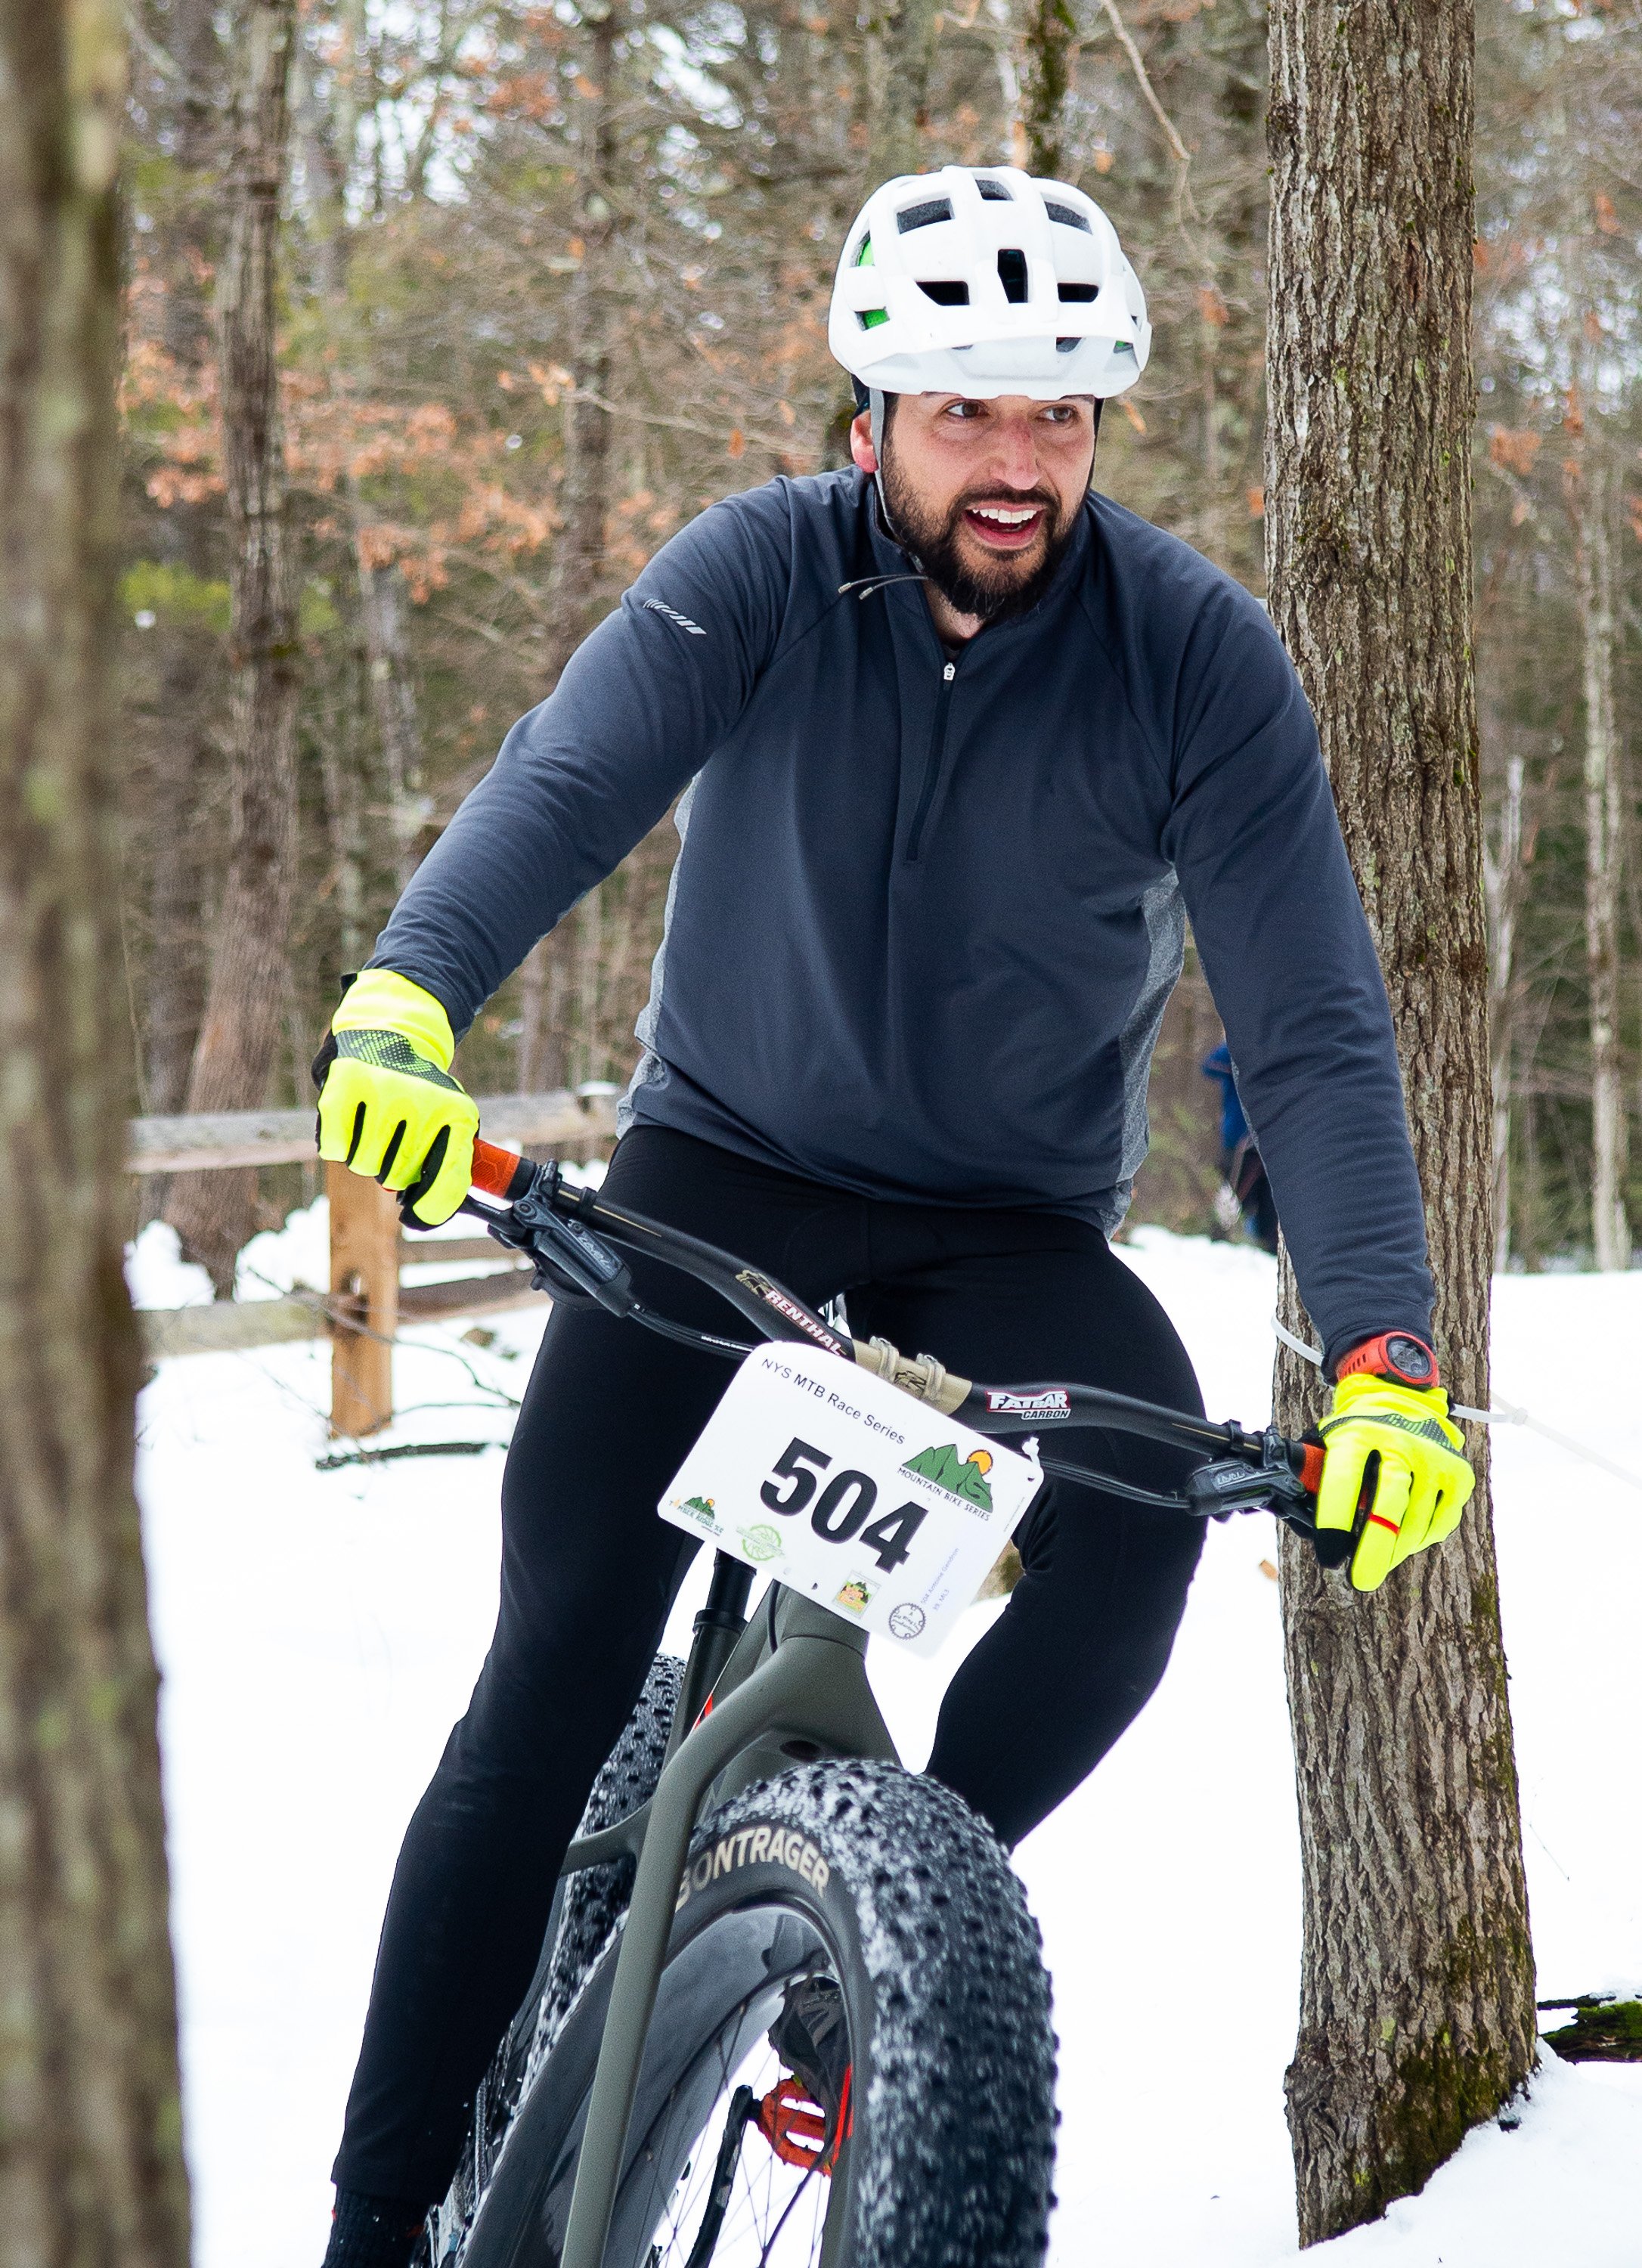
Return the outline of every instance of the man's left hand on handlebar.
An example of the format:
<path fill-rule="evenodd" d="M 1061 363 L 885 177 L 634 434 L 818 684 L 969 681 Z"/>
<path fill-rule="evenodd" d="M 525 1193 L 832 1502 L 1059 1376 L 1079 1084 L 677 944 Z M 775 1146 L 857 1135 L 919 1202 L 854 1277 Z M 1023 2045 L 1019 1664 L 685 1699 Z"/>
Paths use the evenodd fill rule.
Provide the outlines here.
<path fill-rule="evenodd" d="M 1431 1350 L 1408 1334 L 1389 1334 L 1351 1351 L 1339 1364 L 1332 1410 L 1321 1427 L 1326 1452 L 1316 1509 L 1320 1557 L 1329 1557 L 1326 1538 L 1333 1535 L 1343 1548 L 1358 1527 L 1366 1480 L 1372 1491 L 1350 1558 L 1351 1580 L 1360 1592 L 1376 1590 L 1394 1566 L 1453 1533 L 1476 1484 L 1461 1432 L 1453 1423 Z"/>

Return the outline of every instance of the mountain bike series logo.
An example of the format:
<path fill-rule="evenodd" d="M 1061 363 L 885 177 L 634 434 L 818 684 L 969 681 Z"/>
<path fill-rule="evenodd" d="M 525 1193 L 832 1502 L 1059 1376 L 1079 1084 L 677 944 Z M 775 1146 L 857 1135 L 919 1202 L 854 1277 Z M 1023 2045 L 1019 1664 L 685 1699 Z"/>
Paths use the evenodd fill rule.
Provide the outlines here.
<path fill-rule="evenodd" d="M 903 1473 L 924 1479 L 965 1502 L 990 1513 L 994 1506 L 988 1476 L 995 1461 L 986 1449 L 978 1447 L 961 1461 L 955 1442 L 939 1447 L 931 1447 L 906 1461 L 900 1469 Z"/>

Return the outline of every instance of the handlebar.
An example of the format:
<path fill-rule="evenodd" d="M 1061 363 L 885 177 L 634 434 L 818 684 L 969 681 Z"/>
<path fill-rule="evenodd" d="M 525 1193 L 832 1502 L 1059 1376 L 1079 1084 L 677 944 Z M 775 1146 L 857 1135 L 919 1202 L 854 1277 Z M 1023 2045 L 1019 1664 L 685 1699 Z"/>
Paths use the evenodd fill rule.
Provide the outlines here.
<path fill-rule="evenodd" d="M 525 1194 L 536 1171 L 531 1162 L 519 1154 L 481 1138 L 475 1138 L 474 1145 L 472 1189 L 506 1204 Z"/>
<path fill-rule="evenodd" d="M 716 1247 L 564 1182 L 556 1165 L 539 1165 L 482 1138 L 475 1143 L 472 1188 L 460 1210 L 482 1219 L 498 1242 L 533 1259 L 533 1285 L 563 1301 L 594 1305 L 682 1344 L 740 1360 L 756 1344 L 682 1325 L 647 1307 L 635 1292 L 622 1252 L 662 1262 L 712 1288 L 765 1339 L 811 1344 L 871 1371 L 983 1434 L 1046 1433 L 1080 1423 L 1140 1435 L 1204 1457 L 1180 1492 L 1142 1489 L 1117 1476 L 1046 1455 L 1039 1459 L 1044 1472 L 1152 1506 L 1223 1518 L 1234 1511 L 1266 1510 L 1316 1540 L 1312 1505 L 1321 1477 L 1324 1449 L 1319 1441 L 1291 1439 L 1270 1426 L 1256 1433 L 1083 1384 L 1053 1381 L 1001 1387 L 959 1379 L 931 1356 L 907 1357 L 881 1338 L 865 1343 L 843 1336 L 785 1286 Z"/>

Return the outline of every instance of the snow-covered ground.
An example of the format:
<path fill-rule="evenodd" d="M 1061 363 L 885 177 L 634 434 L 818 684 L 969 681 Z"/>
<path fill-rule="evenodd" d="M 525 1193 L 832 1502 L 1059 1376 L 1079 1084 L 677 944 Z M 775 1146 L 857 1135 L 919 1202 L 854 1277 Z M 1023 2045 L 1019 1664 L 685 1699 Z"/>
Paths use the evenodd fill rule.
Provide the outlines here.
<path fill-rule="evenodd" d="M 198 2268 L 316 2268 L 326 2239 L 329 2169 L 397 1840 L 481 1662 L 494 1611 L 500 1454 L 542 1319 L 528 1309 L 490 1320 L 488 1346 L 465 1341 L 462 1323 L 414 1332 L 395 1359 L 401 1417 L 386 1441 L 495 1442 L 476 1454 L 323 1471 L 328 1359 L 317 1344 L 167 1362 L 143 1397 L 141 1469 L 163 1712 Z M 1266 2268 L 1297 2258 L 1281 2088 L 1297 1999 L 1298 1864 L 1270 1522 L 1214 1527 L 1165 1687 L 1116 1752 L 1019 1854 L 1055 1977 L 1063 2113 L 1055 2268 Z M 1629 1638 L 1642 1587 L 1642 1493 L 1520 1428 L 1495 1430 L 1501 1578 L 1542 1995 L 1642 1988 L 1642 1824 L 1634 1762 L 1642 1709 L 1642 1650 Z M 1642 2067 L 1546 2064 L 1519 2128 L 1478 2130 L 1416 2201 L 1308 2257 L 1329 2268 L 1642 2268 Z M 1642 1272 L 1505 1278 L 1496 1286 L 1496 1391 L 1642 1476 Z M 1255 1422 L 1268 1408 L 1272 1264 L 1259 1254 L 1143 1229 L 1125 1256 L 1161 1296 L 1192 1349 L 1211 1411 Z M 873 1662 L 880 1693 L 909 1762 L 922 1761 L 950 1660 Z M 245 1293 L 323 1280 L 323 1224 L 317 1209 L 249 1251 Z M 180 1304 L 193 1279 L 151 1229 L 132 1272 L 147 1304 Z M 687 1591 L 673 1638 L 681 1646 L 696 1599 Z"/>

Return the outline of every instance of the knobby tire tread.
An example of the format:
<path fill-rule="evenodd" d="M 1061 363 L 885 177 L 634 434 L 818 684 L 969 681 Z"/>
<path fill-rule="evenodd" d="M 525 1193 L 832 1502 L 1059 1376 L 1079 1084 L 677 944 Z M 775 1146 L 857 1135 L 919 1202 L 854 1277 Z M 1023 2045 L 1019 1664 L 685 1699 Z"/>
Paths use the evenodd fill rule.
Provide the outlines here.
<path fill-rule="evenodd" d="M 729 1918 L 749 1911 L 799 1913 L 819 1923 L 845 1995 L 858 2058 L 857 2124 L 850 2147 L 848 2268 L 1037 2268 L 1046 2247 L 1053 2172 L 1055 2043 L 1039 1934 L 1001 1845 L 960 1799 L 937 1783 L 877 1761 L 832 1759 L 800 1767 L 745 1791 L 711 1813 L 694 1837 L 670 1960 Z M 565 2053 L 533 2064 L 494 2192 L 462 2257 L 467 2268 L 549 2268 L 557 2252 L 543 2225 L 564 2210 L 566 2146 L 585 2094 L 593 2042 L 578 2036 L 573 2008 L 561 2022 Z M 785 1864 L 761 1867 L 746 1859 L 760 1825 L 812 1845 L 827 1858 L 828 1882 L 819 1895 Z M 663 2037 L 666 1978 L 645 2067 L 659 2058 L 657 2085 L 696 2055 L 698 2041 Z M 655 2183 L 636 2139 L 626 2182 Z M 644 2242 L 631 2258 L 613 2248 L 607 2268 L 644 2268 Z"/>

